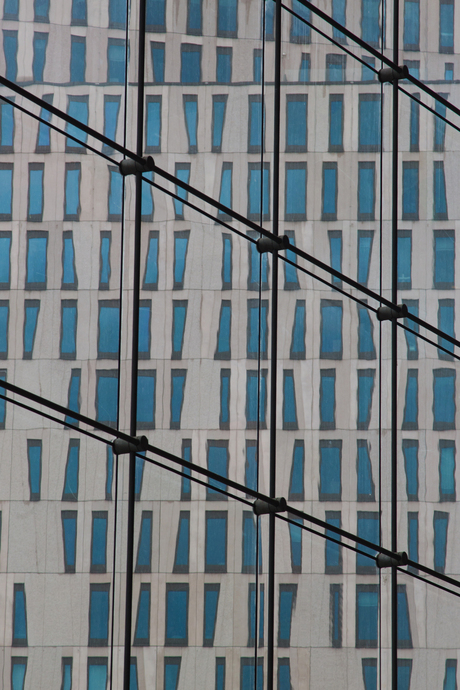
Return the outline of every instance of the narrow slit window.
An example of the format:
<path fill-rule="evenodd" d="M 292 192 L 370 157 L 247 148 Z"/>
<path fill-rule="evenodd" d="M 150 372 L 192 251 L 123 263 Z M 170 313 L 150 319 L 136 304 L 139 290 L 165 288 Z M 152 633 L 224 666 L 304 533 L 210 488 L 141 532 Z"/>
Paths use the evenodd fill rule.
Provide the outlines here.
<path fill-rule="evenodd" d="M 203 646 L 208 647 L 212 647 L 214 644 L 218 606 L 220 590 L 220 583 L 205 583 L 204 588 L 204 613 L 203 636 Z"/>
<path fill-rule="evenodd" d="M 152 542 L 152 525 L 153 515 L 152 511 L 142 511 L 136 561 L 135 572 L 140 573 L 146 573 L 151 572 Z"/>
<path fill-rule="evenodd" d="M 183 408 L 187 370 L 181 369 L 173 369 L 171 372 L 171 393 L 170 426 L 171 429 L 180 429 L 181 425 L 181 417 Z"/>
<path fill-rule="evenodd" d="M 42 460 L 42 440 L 29 440 L 27 442 L 27 450 L 29 474 L 30 501 L 39 501 L 41 497 Z"/>
<path fill-rule="evenodd" d="M 69 442 L 66 466 L 63 492 L 62 497 L 62 501 L 78 501 L 79 476 L 79 465 L 80 443 L 80 439 L 70 439 Z"/>
<path fill-rule="evenodd" d="M 151 587 L 150 583 L 142 583 L 140 587 L 138 605 L 133 644 L 135 646 L 150 646 L 150 614 L 151 592 Z"/>

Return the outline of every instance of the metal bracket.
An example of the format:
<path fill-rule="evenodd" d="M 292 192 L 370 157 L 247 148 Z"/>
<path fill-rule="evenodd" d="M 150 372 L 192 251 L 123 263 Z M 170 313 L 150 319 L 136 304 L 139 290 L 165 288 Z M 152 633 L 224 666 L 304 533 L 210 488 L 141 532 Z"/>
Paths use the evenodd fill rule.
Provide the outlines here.
<path fill-rule="evenodd" d="M 407 317 L 408 313 L 408 308 L 406 304 L 396 305 L 396 308 L 382 306 L 377 309 L 377 319 L 380 321 L 393 320 Z"/>
<path fill-rule="evenodd" d="M 260 237 L 256 242 L 257 249 L 260 254 L 266 253 L 267 252 L 276 253 L 280 250 L 289 248 L 290 244 L 289 238 L 287 235 L 283 235 L 283 236 L 271 238 L 265 237 Z"/>
<path fill-rule="evenodd" d="M 119 167 L 120 173 L 124 176 L 151 171 L 153 170 L 155 166 L 153 158 L 149 156 L 142 159 L 143 160 L 143 164 L 134 160 L 130 158 L 125 158 L 119 163 Z"/>
<path fill-rule="evenodd" d="M 146 450 L 148 446 L 148 437 L 144 436 L 133 437 L 133 442 L 126 441 L 118 438 L 113 441 L 112 445 L 113 453 L 117 455 L 140 452 Z"/>
<path fill-rule="evenodd" d="M 261 499 L 256 500 L 253 505 L 253 510 L 254 514 L 258 516 L 264 514 L 277 513 L 286 511 L 287 507 L 286 501 L 284 497 L 274 499 L 277 505 L 273 505 Z"/>
<path fill-rule="evenodd" d="M 394 566 L 402 566 L 407 565 L 408 561 L 408 556 L 406 552 L 398 552 L 395 554 L 396 558 L 379 553 L 376 557 L 376 563 L 378 568 L 382 568 Z"/>
<path fill-rule="evenodd" d="M 385 83 L 387 82 L 392 83 L 399 80 L 407 78 L 409 75 L 409 70 L 407 65 L 402 65 L 404 66 L 399 66 L 395 69 L 390 67 L 380 69 L 378 73 L 378 78 L 381 83 Z"/>

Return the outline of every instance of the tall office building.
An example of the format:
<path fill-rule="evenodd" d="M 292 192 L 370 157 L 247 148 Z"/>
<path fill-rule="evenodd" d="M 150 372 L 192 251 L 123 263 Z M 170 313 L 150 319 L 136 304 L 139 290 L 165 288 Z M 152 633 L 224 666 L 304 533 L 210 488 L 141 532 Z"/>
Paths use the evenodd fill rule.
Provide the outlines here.
<path fill-rule="evenodd" d="M 274 686 L 281 690 L 391 687 L 393 668 L 398 690 L 456 690 L 460 630 L 458 588 L 460 553 L 454 542 L 460 514 L 456 506 L 456 333 L 459 125 L 448 104 L 459 102 L 456 49 L 460 36 L 453 0 L 400 2 L 398 23 L 393 21 L 394 4 L 375 0 L 325 0 L 312 8 L 297 0 L 281 5 L 281 34 L 277 36 L 274 0 L 146 0 L 144 60 L 139 35 L 139 3 L 120 0 L 3 0 L 1 75 L 19 87 L 0 86 L 0 378 L 116 430 L 132 431 L 132 360 L 137 384 L 137 432 L 158 448 L 239 484 L 232 488 L 150 452 L 136 460 L 130 690 L 262 690 L 269 687 L 273 650 Z M 0 399 L 0 631 L 2 687 L 14 690 L 122 688 L 125 623 L 129 455 L 113 455 L 110 433 L 62 414 L 6 391 L 15 403 Z M 145 173 L 136 217 L 136 176 L 120 175 L 121 150 L 140 148 L 159 168 Z M 254 494 L 244 489 L 285 498 L 292 510 L 272 518 L 253 515 Z M 399 30 L 398 66 L 406 65 L 415 81 L 379 82 L 376 73 L 392 59 L 396 26 Z M 399 570 L 375 567 L 378 547 L 407 552 L 412 565 Z M 289 237 L 290 248 L 259 253 L 257 227 Z M 378 320 L 379 294 L 420 319 Z M 48 109 L 49 105 L 106 137 L 103 141 Z M 333 530 L 339 528 L 377 545 L 374 551 Z M 180 186 L 181 182 L 221 203 L 219 208 Z M 140 276 L 136 270 L 136 218 L 140 227 Z M 132 330 L 139 319 L 138 353 L 133 357 Z M 391 627 L 392 601 L 397 611 L 396 636 Z"/>

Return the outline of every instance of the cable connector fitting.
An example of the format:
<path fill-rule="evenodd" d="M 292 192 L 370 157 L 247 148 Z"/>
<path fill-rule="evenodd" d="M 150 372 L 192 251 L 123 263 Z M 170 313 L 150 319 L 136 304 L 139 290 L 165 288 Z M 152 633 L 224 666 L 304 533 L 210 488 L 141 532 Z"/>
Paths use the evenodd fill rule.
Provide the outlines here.
<path fill-rule="evenodd" d="M 126 441 L 118 438 L 113 441 L 112 446 L 113 452 L 115 455 L 119 455 L 138 452 L 147 450 L 148 444 L 148 439 L 144 434 L 143 436 L 133 437 L 133 442 Z"/>
<path fill-rule="evenodd" d="M 406 304 L 396 305 L 396 308 L 382 306 L 377 309 L 377 319 L 380 321 L 394 320 L 403 318 L 407 317 L 408 313 L 408 308 Z"/>
<path fill-rule="evenodd" d="M 404 66 L 399 66 L 395 69 L 390 67 L 380 69 L 378 73 L 378 78 L 381 83 L 385 83 L 387 82 L 391 83 L 407 78 L 409 75 L 409 70 L 407 65 L 402 65 Z"/>
<path fill-rule="evenodd" d="M 376 556 L 376 564 L 378 568 L 383 568 L 395 566 L 402 566 L 407 565 L 408 561 L 408 556 L 406 552 L 398 552 L 394 555 L 397 557 L 391 557 L 381 553 Z"/>
<path fill-rule="evenodd" d="M 259 238 L 256 242 L 257 249 L 260 254 L 267 253 L 265 252 L 277 253 L 279 250 L 288 249 L 290 245 L 289 237 L 286 235 L 278 237 L 270 238 L 264 236 Z"/>
<path fill-rule="evenodd" d="M 119 163 L 119 167 L 120 173 L 124 176 L 151 171 L 153 170 L 155 166 L 153 158 L 149 156 L 142 159 L 143 163 L 141 163 L 130 158 L 125 158 Z"/>
<path fill-rule="evenodd" d="M 277 505 L 273 505 L 261 499 L 256 500 L 253 505 L 253 511 L 255 515 L 259 516 L 259 515 L 282 512 L 286 511 L 287 507 L 286 501 L 284 497 L 274 499 Z"/>

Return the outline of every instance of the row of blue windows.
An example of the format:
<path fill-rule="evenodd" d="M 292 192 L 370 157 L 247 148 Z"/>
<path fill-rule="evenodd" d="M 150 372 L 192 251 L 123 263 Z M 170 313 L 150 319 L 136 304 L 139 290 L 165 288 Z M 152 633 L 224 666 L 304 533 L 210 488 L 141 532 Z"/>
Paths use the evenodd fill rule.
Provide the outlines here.
<path fill-rule="evenodd" d="M 456 404 L 455 400 L 456 378 L 456 372 L 452 369 L 435 369 L 433 372 L 433 429 L 439 431 L 455 429 Z M 404 410 L 403 414 L 402 429 L 407 430 L 415 430 L 419 428 L 418 423 L 418 370 L 414 369 L 409 369 L 407 373 Z M 443 358 L 449 359 L 450 355 L 443 355 Z"/>
<path fill-rule="evenodd" d="M 443 502 L 456 501 L 456 483 L 455 479 L 456 463 L 456 449 L 455 442 L 449 440 L 441 439 L 439 442 L 439 462 L 438 466 L 439 476 L 439 500 Z M 418 440 L 404 439 L 402 445 L 406 480 L 407 501 L 419 501 L 419 496 L 418 455 L 419 445 Z"/>
<path fill-rule="evenodd" d="M 402 220 L 419 220 L 419 163 L 416 161 L 409 162 L 403 162 L 402 187 Z M 448 212 L 444 166 L 443 161 L 435 161 L 433 164 L 433 218 L 436 220 L 446 220 L 448 217 Z M 439 130 L 435 129 L 435 133 Z"/>

